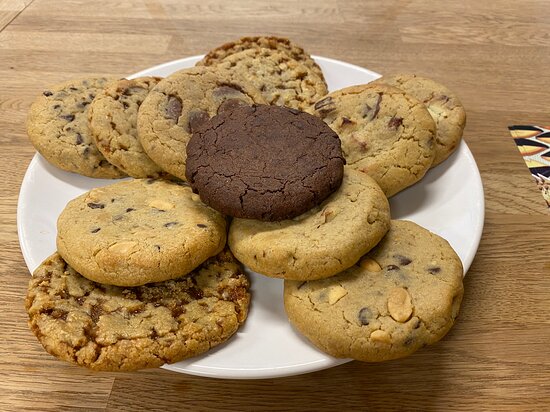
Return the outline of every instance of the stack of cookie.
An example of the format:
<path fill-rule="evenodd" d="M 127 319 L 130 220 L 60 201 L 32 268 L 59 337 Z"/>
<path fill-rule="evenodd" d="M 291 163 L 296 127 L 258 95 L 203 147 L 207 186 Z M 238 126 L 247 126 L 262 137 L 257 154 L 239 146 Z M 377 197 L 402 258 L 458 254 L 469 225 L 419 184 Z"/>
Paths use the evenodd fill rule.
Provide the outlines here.
<path fill-rule="evenodd" d="M 388 198 L 420 180 L 429 168 L 445 160 L 459 144 L 466 117 L 456 95 L 436 82 L 413 75 L 399 75 L 329 93 L 321 69 L 303 49 L 281 37 L 247 37 L 212 50 L 194 68 L 182 70 L 162 79 L 149 77 L 117 80 L 100 78 L 73 81 L 49 88 L 33 103 L 28 120 L 28 134 L 35 147 L 49 162 L 65 170 L 96 178 L 136 178 L 93 190 L 71 201 L 58 219 L 57 251 L 39 267 L 30 283 L 27 301 L 31 327 L 50 354 L 98 370 L 130 370 L 169 363 L 201 353 L 229 338 L 245 320 L 249 301 L 248 282 L 237 261 L 263 275 L 285 279 L 284 303 L 291 323 L 316 346 L 334 356 L 375 362 L 405 356 L 443 337 L 456 319 L 462 296 L 462 266 L 459 258 L 446 241 L 411 222 L 391 221 Z"/>

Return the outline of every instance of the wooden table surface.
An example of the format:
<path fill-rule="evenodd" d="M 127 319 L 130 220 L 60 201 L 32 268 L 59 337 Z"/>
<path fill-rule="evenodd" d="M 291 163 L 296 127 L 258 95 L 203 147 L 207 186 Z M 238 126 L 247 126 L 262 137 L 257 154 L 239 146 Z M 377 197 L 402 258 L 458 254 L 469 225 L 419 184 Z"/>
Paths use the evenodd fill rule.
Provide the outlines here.
<path fill-rule="evenodd" d="M 282 0 L 275 2 L 207 0 L 101 0 L 0 0 L 0 271 L 0 410 L 9 410 L 225 410 L 450 410 L 550 410 L 550 221 L 548 211 L 506 128 L 512 124 L 550 124 L 550 26 L 547 1 L 475 0 L 444 2 L 421 0 L 360 1 Z M 442 341 L 405 359 L 379 364 L 353 362 L 327 370 L 288 378 L 243 381 L 200 378 L 158 369 L 132 373 L 95 373 L 57 360 L 46 354 L 27 326 L 24 300 L 29 274 L 20 251 L 16 228 L 16 207 L 22 178 L 35 151 L 26 137 L 24 122 L 31 101 L 49 84 L 94 73 L 121 76 L 167 61 L 202 53 L 215 46 L 247 34 L 272 34 L 290 37 L 311 53 L 343 60 L 383 73 L 411 70 L 440 80 L 458 93 L 467 109 L 468 121 L 464 137 L 476 159 L 484 183 L 486 207 L 485 228 L 478 252 L 465 281 L 465 295 L 458 323 Z"/>

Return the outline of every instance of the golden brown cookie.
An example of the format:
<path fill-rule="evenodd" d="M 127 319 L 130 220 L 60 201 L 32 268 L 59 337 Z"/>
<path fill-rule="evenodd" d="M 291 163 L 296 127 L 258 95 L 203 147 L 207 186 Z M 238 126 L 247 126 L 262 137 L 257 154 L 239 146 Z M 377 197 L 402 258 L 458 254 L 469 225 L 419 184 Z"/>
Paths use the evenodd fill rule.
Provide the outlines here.
<path fill-rule="evenodd" d="M 88 115 L 89 105 L 111 79 L 102 78 L 87 78 L 70 81 L 52 86 L 46 90 L 32 103 L 27 120 L 27 133 L 32 143 L 37 150 L 47 161 L 64 170 L 95 178 L 118 178 L 126 176 L 123 172 L 107 161 L 94 144 L 88 124 Z"/>
<path fill-rule="evenodd" d="M 111 371 L 127 371 L 156 367 L 201 354 L 230 338 L 246 319 L 250 297 L 248 291 L 249 283 L 240 266 L 228 250 L 208 260 L 188 275 L 174 280 L 131 288 L 103 285 L 84 278 L 71 267 L 56 252 L 38 267 L 30 281 L 25 305 L 29 316 L 29 326 L 47 352 L 60 359 L 96 370 Z"/>
<path fill-rule="evenodd" d="M 389 232 L 377 246 L 360 260 L 358 264 L 336 276 L 326 279 L 305 282 L 285 280 L 284 298 L 285 308 L 292 324 L 317 347 L 332 356 L 372 362 L 394 359 L 409 355 L 428 344 L 432 344 L 441 339 L 451 328 L 458 314 L 463 294 L 463 268 L 459 258 L 446 240 L 411 222 L 392 220 Z"/>
<path fill-rule="evenodd" d="M 312 112 L 320 117 L 339 135 L 342 142 L 342 149 L 348 165 L 373 177 L 383 190 L 388 198 L 420 180 L 432 164 L 435 152 L 434 142 L 435 124 L 426 107 L 419 101 L 399 89 L 381 84 L 368 84 L 345 88 L 331 93 L 316 103 L 312 108 Z"/>
<path fill-rule="evenodd" d="M 208 258 L 220 252 L 226 243 L 226 222 L 222 215 L 201 202 L 198 195 L 193 194 L 190 187 L 162 180 L 136 179 L 94 189 L 69 202 L 58 219 L 57 247 L 60 254 L 76 271 L 91 280 L 102 283 L 123 286 L 134 286 L 176 278 L 188 273 Z"/>
<path fill-rule="evenodd" d="M 135 178 L 154 178 L 167 174 L 147 156 L 138 139 L 137 132 L 137 115 L 139 107 L 151 89 L 159 82 L 161 78 L 151 77 L 144 77 L 130 80 L 122 79 L 108 84 L 103 91 L 99 92 L 90 106 L 89 113 L 89 124 L 94 142 L 99 150 L 107 160 L 129 175 Z"/>
<path fill-rule="evenodd" d="M 262 222 L 250 219 L 234 219 L 231 224 L 229 234 L 229 246 L 237 258 L 254 271 L 268 276 L 287 279 L 302 280 L 318 279 L 332 276 L 354 265 L 360 257 L 376 245 L 388 230 L 390 219 L 389 204 L 381 189 L 371 177 L 345 166 L 343 181 L 339 189 L 320 205 L 295 218 L 278 222 Z"/>
<path fill-rule="evenodd" d="M 458 146 L 461 140 L 466 121 L 466 115 L 465 110 L 456 94 L 441 84 L 431 79 L 412 74 L 397 74 L 390 76 L 385 76 L 377 80 L 377 82 L 391 85 L 403 90 L 407 93 L 424 103 L 436 124 L 437 131 L 435 141 L 435 156 L 432 167 L 444 161 Z"/>

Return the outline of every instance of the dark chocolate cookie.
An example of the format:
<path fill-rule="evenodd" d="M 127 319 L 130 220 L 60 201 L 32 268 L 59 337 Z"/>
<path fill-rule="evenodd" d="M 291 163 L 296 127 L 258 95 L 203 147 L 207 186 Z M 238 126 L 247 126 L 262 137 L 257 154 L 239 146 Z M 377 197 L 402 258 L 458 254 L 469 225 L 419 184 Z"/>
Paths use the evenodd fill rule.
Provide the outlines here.
<path fill-rule="evenodd" d="M 338 188 L 342 182 L 344 161 L 338 136 L 326 124 L 316 117 L 300 111 L 283 107 L 256 105 L 238 107 L 215 116 L 196 130 L 187 147 L 187 163 L 186 178 L 205 203 L 223 213 L 236 217 L 273 221 L 293 218 L 319 204 Z"/>

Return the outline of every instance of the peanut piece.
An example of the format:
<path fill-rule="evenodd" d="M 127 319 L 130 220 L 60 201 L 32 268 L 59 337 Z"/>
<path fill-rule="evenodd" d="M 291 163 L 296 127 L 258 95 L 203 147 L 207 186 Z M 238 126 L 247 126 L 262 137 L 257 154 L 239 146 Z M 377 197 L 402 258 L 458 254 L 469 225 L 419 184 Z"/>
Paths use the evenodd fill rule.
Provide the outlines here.
<path fill-rule="evenodd" d="M 380 272 L 381 268 L 379 264 L 374 260 L 368 257 L 363 257 L 360 261 L 359 266 L 365 269 L 370 272 Z"/>
<path fill-rule="evenodd" d="M 411 297 L 406 289 L 402 288 L 394 288 L 390 291 L 387 303 L 388 310 L 391 317 L 398 322 L 404 323 L 409 319 L 412 314 L 413 308 Z"/>
<path fill-rule="evenodd" d="M 330 305 L 332 305 L 339 301 L 341 299 L 348 294 L 347 290 L 341 286 L 339 285 L 337 286 L 333 286 L 329 289 L 328 296 L 328 301 Z"/>
<path fill-rule="evenodd" d="M 150 202 L 149 206 L 160 210 L 169 210 L 175 208 L 175 205 L 172 203 L 164 200 L 158 199 L 154 199 L 154 200 Z"/>
<path fill-rule="evenodd" d="M 109 251 L 114 253 L 121 254 L 127 254 L 132 250 L 135 245 L 137 245 L 137 242 L 131 241 L 122 241 L 124 242 L 120 242 L 116 243 L 108 248 Z"/>
<path fill-rule="evenodd" d="M 390 343 L 390 335 L 385 331 L 379 330 L 375 330 L 370 334 L 370 338 L 372 341 L 384 343 Z"/>

